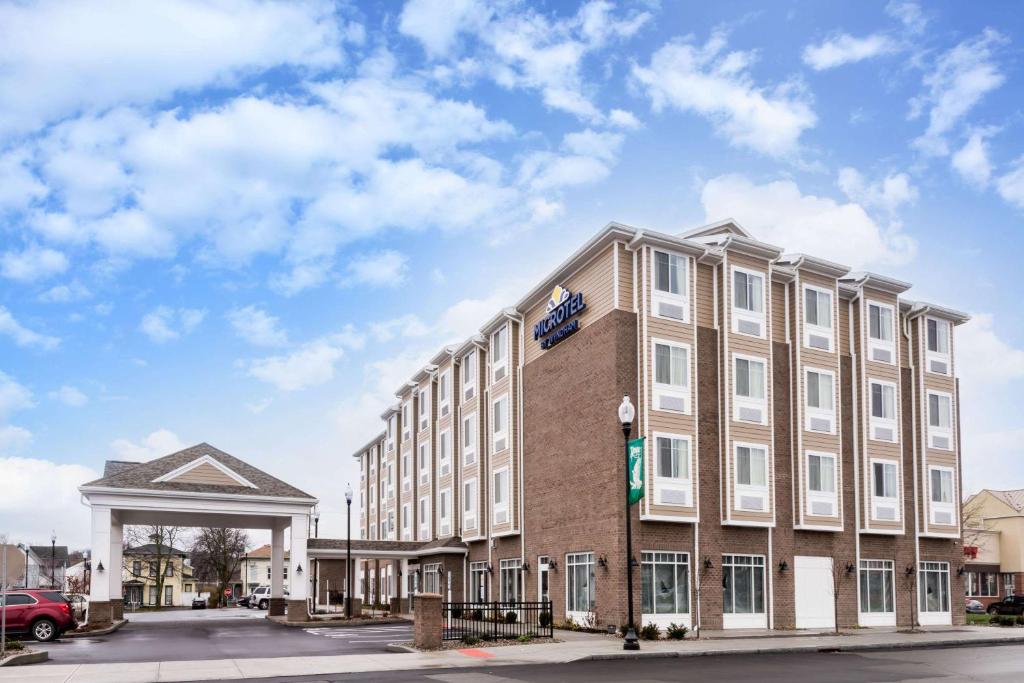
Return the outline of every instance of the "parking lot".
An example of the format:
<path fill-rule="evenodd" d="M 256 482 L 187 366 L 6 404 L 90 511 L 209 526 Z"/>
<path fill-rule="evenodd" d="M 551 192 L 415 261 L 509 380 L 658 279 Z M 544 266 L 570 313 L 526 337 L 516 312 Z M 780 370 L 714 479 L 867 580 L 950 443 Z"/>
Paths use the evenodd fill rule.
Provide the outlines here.
<path fill-rule="evenodd" d="M 202 660 L 296 656 L 383 653 L 390 642 L 411 641 L 412 623 L 345 627 L 331 626 L 287 627 L 265 620 L 265 612 L 243 609 L 151 612 L 128 615 L 129 623 L 115 633 L 100 637 L 67 639 L 38 645 L 48 650 L 51 664 L 103 663 Z"/>

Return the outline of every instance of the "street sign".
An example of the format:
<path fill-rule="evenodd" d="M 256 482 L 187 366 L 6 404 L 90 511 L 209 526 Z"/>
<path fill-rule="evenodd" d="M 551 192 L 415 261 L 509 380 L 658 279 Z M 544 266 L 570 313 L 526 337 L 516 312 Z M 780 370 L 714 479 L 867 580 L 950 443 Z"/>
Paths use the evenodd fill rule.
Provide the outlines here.
<path fill-rule="evenodd" d="M 226 587 L 224 592 L 226 597 L 231 597 L 232 595 L 232 590 L 230 587 Z"/>

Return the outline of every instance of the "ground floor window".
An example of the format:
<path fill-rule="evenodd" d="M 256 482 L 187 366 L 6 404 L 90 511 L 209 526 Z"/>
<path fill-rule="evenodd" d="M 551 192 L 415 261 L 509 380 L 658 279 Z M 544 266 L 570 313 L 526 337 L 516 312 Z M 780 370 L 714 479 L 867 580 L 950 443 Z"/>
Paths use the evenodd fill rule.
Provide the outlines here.
<path fill-rule="evenodd" d="M 991 572 L 972 572 L 967 572 L 966 591 L 966 595 L 974 597 L 998 597 L 998 574 Z"/>
<path fill-rule="evenodd" d="M 173 586 L 164 586 L 164 597 L 163 604 L 168 606 L 173 605 Z"/>
<path fill-rule="evenodd" d="M 500 595 L 499 600 L 503 602 L 515 602 L 520 600 L 521 593 L 521 561 L 517 559 L 500 560 Z"/>
<path fill-rule="evenodd" d="M 651 614 L 689 614 L 689 576 L 688 553 L 676 552 L 643 552 L 641 555 L 642 613 L 646 615 Z"/>
<path fill-rule="evenodd" d="M 424 577 L 423 589 L 425 593 L 429 593 L 440 594 L 440 583 L 441 563 L 426 564 L 423 575 Z"/>
<path fill-rule="evenodd" d="M 763 614 L 765 610 L 764 600 L 765 592 L 765 560 L 763 556 L 741 555 L 723 555 L 723 614 Z"/>
<path fill-rule="evenodd" d="M 158 592 L 156 586 L 149 586 L 149 604 L 156 605 L 157 601 Z"/>
<path fill-rule="evenodd" d="M 932 612 L 950 612 L 949 591 L 949 564 L 945 562 L 921 562 L 920 567 L 920 586 L 919 590 L 920 598 L 920 609 L 921 613 Z"/>
<path fill-rule="evenodd" d="M 894 613 L 894 563 L 890 560 L 860 560 L 860 612 L 867 614 L 879 614 Z"/>
<path fill-rule="evenodd" d="M 586 613 L 593 612 L 595 604 L 595 584 L 594 553 L 575 553 L 566 555 L 566 577 L 567 581 L 566 604 L 567 612 Z"/>
<path fill-rule="evenodd" d="M 1003 583 L 1004 595 L 1009 596 L 1013 596 L 1015 593 L 1015 575 L 1012 573 L 1005 573 L 1002 575 L 1003 579 Z"/>
<path fill-rule="evenodd" d="M 470 565 L 470 586 L 469 599 L 482 602 L 487 601 L 487 582 L 488 570 L 486 562 L 472 562 Z"/>
<path fill-rule="evenodd" d="M 541 602 L 546 602 L 550 599 L 549 582 L 549 560 L 548 556 L 540 556 L 538 559 L 538 597 Z"/>

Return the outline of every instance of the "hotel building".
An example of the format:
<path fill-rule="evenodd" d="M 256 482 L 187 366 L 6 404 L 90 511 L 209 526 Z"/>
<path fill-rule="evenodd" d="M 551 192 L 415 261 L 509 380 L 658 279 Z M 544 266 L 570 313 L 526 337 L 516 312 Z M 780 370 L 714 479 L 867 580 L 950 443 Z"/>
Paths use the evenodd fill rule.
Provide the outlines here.
<path fill-rule="evenodd" d="M 644 494 L 632 514 L 635 606 L 641 623 L 682 624 L 695 628 L 811 628 L 963 623 L 958 386 L 954 366 L 954 329 L 968 318 L 960 312 L 907 298 L 908 284 L 760 242 L 731 219 L 676 236 L 611 223 L 515 304 L 498 312 L 469 339 L 443 349 L 395 392 L 395 404 L 382 415 L 385 430 L 355 454 L 361 466 L 359 528 L 364 601 L 403 600 L 415 591 L 441 592 L 448 600 L 552 600 L 556 623 L 569 619 L 599 627 L 626 622 L 625 468 L 623 434 L 615 412 L 626 394 L 638 409 L 631 437 L 644 437 Z"/>

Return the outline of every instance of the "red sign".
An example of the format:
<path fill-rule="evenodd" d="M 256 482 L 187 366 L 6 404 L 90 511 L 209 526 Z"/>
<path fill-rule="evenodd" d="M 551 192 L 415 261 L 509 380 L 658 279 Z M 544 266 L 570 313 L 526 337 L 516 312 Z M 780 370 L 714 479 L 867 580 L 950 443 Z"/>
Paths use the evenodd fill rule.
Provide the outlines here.
<path fill-rule="evenodd" d="M 226 597 L 231 597 L 232 593 L 232 590 L 229 586 L 228 588 L 226 588 L 224 592 Z"/>

